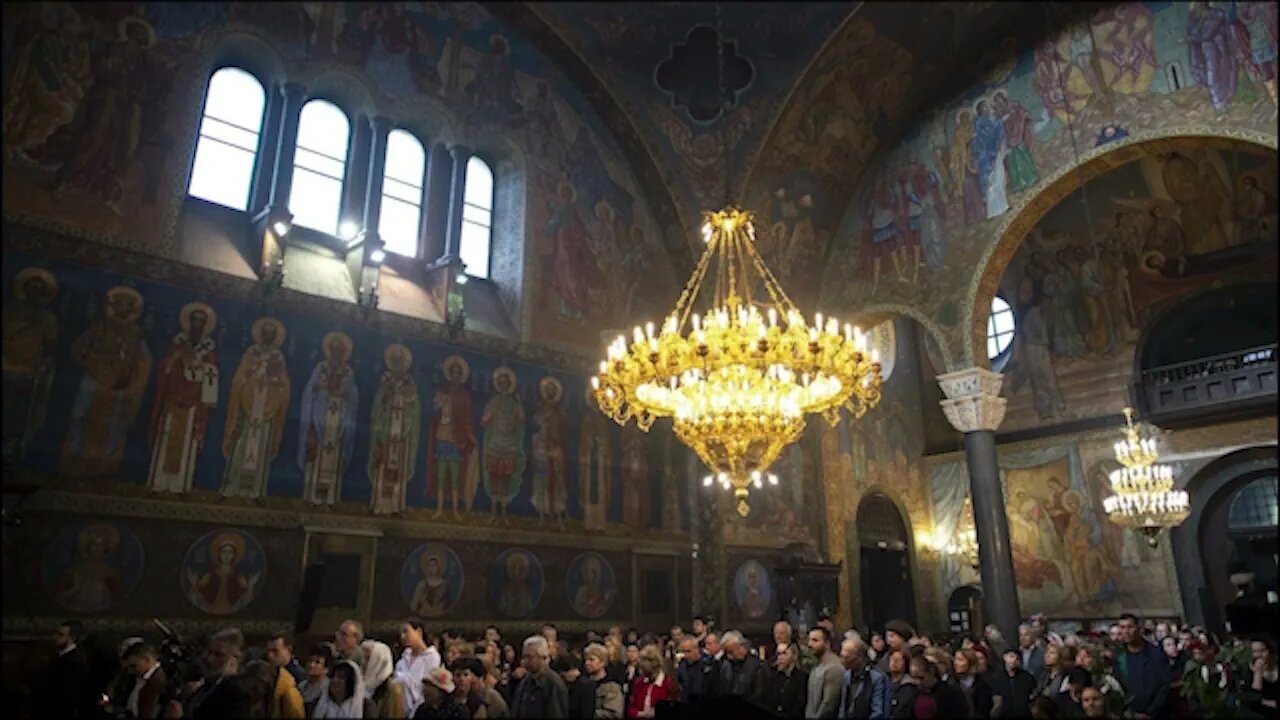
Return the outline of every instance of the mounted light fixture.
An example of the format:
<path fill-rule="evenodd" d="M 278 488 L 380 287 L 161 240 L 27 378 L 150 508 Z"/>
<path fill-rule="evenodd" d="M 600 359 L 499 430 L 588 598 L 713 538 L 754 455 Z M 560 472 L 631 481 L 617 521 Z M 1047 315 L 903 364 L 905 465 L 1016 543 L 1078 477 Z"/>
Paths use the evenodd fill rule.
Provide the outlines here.
<path fill-rule="evenodd" d="M 1115 458 L 1123 467 L 1110 473 L 1109 480 L 1115 494 L 1103 500 L 1104 509 L 1112 523 L 1138 531 L 1145 536 L 1150 546 L 1156 547 L 1161 530 L 1179 526 L 1190 514 L 1189 496 L 1186 491 L 1174 490 L 1172 467 L 1158 463 L 1159 454 L 1154 437 L 1142 437 L 1138 427 L 1133 421 L 1133 409 L 1127 406 L 1123 411 L 1126 418 L 1125 439 L 1114 445 Z"/>

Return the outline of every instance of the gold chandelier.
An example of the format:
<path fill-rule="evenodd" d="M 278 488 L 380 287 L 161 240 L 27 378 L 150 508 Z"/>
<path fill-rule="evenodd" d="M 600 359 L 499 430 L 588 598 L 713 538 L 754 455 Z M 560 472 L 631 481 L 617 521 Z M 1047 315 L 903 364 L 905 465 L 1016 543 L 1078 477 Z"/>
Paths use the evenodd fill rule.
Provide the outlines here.
<path fill-rule="evenodd" d="M 1190 514 L 1188 492 L 1174 489 L 1172 468 L 1158 463 L 1159 455 L 1154 438 L 1142 438 L 1133 420 L 1133 408 L 1125 407 L 1124 412 L 1126 418 L 1125 439 L 1114 444 L 1115 456 L 1123 467 L 1110 473 L 1110 483 L 1115 494 L 1103 500 L 1105 511 L 1112 522 L 1142 533 L 1153 548 L 1157 545 L 1157 538 L 1162 529 L 1179 526 Z"/>
<path fill-rule="evenodd" d="M 801 438 L 807 414 L 821 413 L 834 427 L 844 406 L 856 420 L 879 401 L 881 380 L 877 351 L 867 352 L 868 338 L 859 329 L 817 313 L 809 326 L 756 250 L 752 213 L 730 207 L 704 214 L 703 238 L 707 245 L 673 311 L 657 329 L 652 322 L 635 328 L 630 344 L 622 334 L 609 347 L 592 384 L 599 409 L 622 426 L 634 417 L 640 430 L 647 431 L 658 417 L 673 417 L 676 436 L 693 450 L 711 471 L 703 482 L 733 489 L 739 515 L 747 516 L 749 488 L 778 483 L 769 469 L 785 447 Z M 708 308 L 700 315 L 692 311 L 710 274 L 712 289 Z M 767 302 L 754 303 L 751 295 L 758 281 L 768 295 Z"/>
<path fill-rule="evenodd" d="M 975 572 L 980 568 L 979 548 L 970 497 L 965 497 L 959 521 L 951 539 L 942 546 L 942 553 L 964 560 Z"/>

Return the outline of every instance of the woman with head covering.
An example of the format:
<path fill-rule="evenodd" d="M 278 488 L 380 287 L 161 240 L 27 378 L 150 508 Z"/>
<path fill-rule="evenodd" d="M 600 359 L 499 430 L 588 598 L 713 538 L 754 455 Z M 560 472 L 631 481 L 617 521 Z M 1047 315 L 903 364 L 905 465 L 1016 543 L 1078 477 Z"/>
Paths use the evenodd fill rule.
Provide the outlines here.
<path fill-rule="evenodd" d="M 363 677 L 357 665 L 352 660 L 341 660 L 330 672 L 327 692 L 322 695 L 317 704 L 312 717 L 316 720 L 327 718 L 339 718 L 343 720 L 362 720 L 366 717 L 375 717 L 373 702 L 366 697 Z"/>
<path fill-rule="evenodd" d="M 367 639 L 360 644 L 366 658 L 363 676 L 366 697 L 374 703 L 375 714 L 371 717 L 380 718 L 406 718 L 405 697 L 402 685 L 393 677 L 394 667 L 391 650 L 386 644 L 372 639 Z"/>

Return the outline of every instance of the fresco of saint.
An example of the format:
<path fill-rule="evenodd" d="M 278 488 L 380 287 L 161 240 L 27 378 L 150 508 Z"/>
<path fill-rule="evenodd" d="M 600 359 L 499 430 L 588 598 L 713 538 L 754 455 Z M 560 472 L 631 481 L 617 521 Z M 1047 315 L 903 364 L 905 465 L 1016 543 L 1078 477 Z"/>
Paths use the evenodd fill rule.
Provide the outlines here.
<path fill-rule="evenodd" d="M 585 406 L 581 424 L 578 448 L 579 456 L 579 477 L 582 484 L 583 525 L 586 530 L 603 530 L 606 524 L 610 490 L 612 448 L 607 421 L 596 404 L 593 392 L 589 387 L 585 394 Z"/>
<path fill-rule="evenodd" d="M 325 336 L 322 345 L 324 358 L 313 371 L 302 397 L 298 463 L 304 474 L 304 501 L 319 505 L 334 505 L 340 497 L 340 485 L 352 452 L 355 438 L 355 421 L 358 404 L 358 391 L 353 370 L 348 363 L 352 350 L 352 342 L 347 335 L 334 331 Z"/>
<path fill-rule="evenodd" d="M 460 511 L 468 512 L 474 501 L 479 480 L 478 447 L 470 393 L 466 385 L 470 375 L 470 367 L 462 357 L 454 355 L 445 359 L 442 364 L 445 381 L 438 387 L 433 399 L 433 415 L 428 433 L 427 498 L 436 502 L 436 516 L 440 515 L 450 500 L 455 518 L 460 517 Z"/>
<path fill-rule="evenodd" d="M 95 523 L 66 530 L 50 545 L 45 557 L 46 589 L 57 604 L 66 610 L 82 613 L 98 613 L 106 611 L 118 604 L 132 591 L 142 573 L 142 551 L 136 537 L 127 530 L 110 523 Z M 74 547 L 74 554 L 66 561 L 66 552 L 67 546 Z"/>
<path fill-rule="evenodd" d="M 21 456 L 44 422 L 55 365 L 54 353 L 59 329 L 57 316 L 46 306 L 58 294 L 59 284 L 50 272 L 36 268 L 26 268 L 16 274 L 13 286 L 14 300 L 3 305 L 3 454 L 7 457 L 14 455 Z"/>
<path fill-rule="evenodd" d="M 152 492 L 184 493 L 191 490 L 196 463 L 203 446 L 209 413 L 217 402 L 219 376 L 215 344 L 210 334 L 217 324 L 217 315 L 209 306 L 202 303 L 190 303 L 182 308 L 179 314 L 180 332 L 175 336 L 158 365 L 149 432 L 152 455 L 147 485 Z"/>
<path fill-rule="evenodd" d="M 456 603 L 461 594 L 463 581 L 461 564 L 457 557 L 446 546 L 435 544 L 427 544 L 418 549 L 417 563 L 421 578 L 415 585 L 409 601 L 409 608 L 416 614 L 423 617 L 441 617 Z M 414 561 L 412 555 L 405 563 Z"/>
<path fill-rule="evenodd" d="M 192 545 L 183 564 L 184 589 L 190 602 L 202 611 L 215 615 L 227 615 L 244 609 L 256 596 L 260 589 L 265 569 L 265 559 L 260 544 L 250 535 L 234 528 L 212 531 Z M 207 554 L 207 564 L 201 555 Z"/>
<path fill-rule="evenodd" d="M 127 435 L 133 426 L 146 385 L 151 363 L 151 356 L 137 321 L 142 312 L 143 299 L 135 289 L 118 286 L 107 291 L 103 316 L 93 322 L 72 346 L 72 357 L 84 373 L 71 409 L 68 432 L 62 448 L 61 465 L 63 474 L 71 476 L 107 476 L 116 474 L 123 457 Z"/>
<path fill-rule="evenodd" d="M 372 506 L 374 514 L 396 514 L 405 510 L 407 485 L 415 469 L 421 421 L 421 408 L 416 383 L 411 372 L 412 352 L 402 344 L 391 344 L 384 352 L 385 367 L 373 400 L 370 431 L 370 449 L 367 470 L 373 489 Z"/>
<path fill-rule="evenodd" d="M 542 569 L 540 563 L 529 551 L 517 548 L 505 551 L 496 558 L 492 574 L 491 586 L 495 589 L 497 609 L 504 617 L 519 618 L 527 616 L 539 603 L 543 589 Z"/>
<path fill-rule="evenodd" d="M 223 453 L 226 460 L 221 495 L 229 497 L 264 498 L 267 491 L 269 468 L 279 452 L 291 396 L 291 382 L 283 353 L 279 350 L 287 334 L 283 324 L 274 318 L 264 317 L 254 322 L 250 333 L 255 344 L 246 350 L 232 379 L 226 425 L 223 440 Z"/>
<path fill-rule="evenodd" d="M 516 389 L 517 380 L 514 371 L 504 365 L 493 372 L 494 395 L 486 405 L 480 423 L 483 433 L 483 486 L 493 503 L 491 522 L 500 518 L 504 525 L 508 524 L 506 510 L 510 503 L 519 493 L 523 483 L 526 460 L 524 445 L 525 411 Z"/>
<path fill-rule="evenodd" d="M 623 523 L 635 530 L 645 530 L 651 523 L 651 494 L 648 448 L 645 442 L 646 434 L 633 425 L 629 424 L 622 429 L 621 456 L 623 491 Z"/>
<path fill-rule="evenodd" d="M 573 611 L 586 618 L 598 618 L 605 615 L 613 602 L 617 590 L 614 573 L 608 562 L 597 553 L 585 553 L 573 561 L 567 574 L 568 592 Z"/>
<path fill-rule="evenodd" d="M 533 418 L 535 429 L 532 440 L 534 477 L 532 502 L 538 512 L 540 525 L 549 516 L 554 517 L 562 528 L 566 508 L 567 492 L 567 475 L 565 463 L 565 442 L 567 435 L 567 420 L 562 402 L 563 388 L 559 381 L 551 377 L 544 377 L 539 384 L 540 404 Z"/>
<path fill-rule="evenodd" d="M 593 299 L 607 296 L 607 283 L 595 254 L 577 203 L 575 187 L 566 182 L 557 184 L 556 199 L 552 204 L 551 216 L 544 230 L 551 238 L 551 253 L 550 264 L 551 286 L 559 299 L 560 314 L 581 320 L 607 314 L 607 309 L 592 311 Z"/>
<path fill-rule="evenodd" d="M 52 3 L 31 7 L 37 17 L 29 19 L 35 26 L 19 27 L 15 63 L 10 78 L 8 92 L 9 99 L 4 108 L 4 145 L 6 157 L 26 157 L 26 152 L 41 145 L 58 128 L 71 122 L 92 78 L 89 59 L 89 43 L 92 31 L 72 6 L 65 3 Z"/>

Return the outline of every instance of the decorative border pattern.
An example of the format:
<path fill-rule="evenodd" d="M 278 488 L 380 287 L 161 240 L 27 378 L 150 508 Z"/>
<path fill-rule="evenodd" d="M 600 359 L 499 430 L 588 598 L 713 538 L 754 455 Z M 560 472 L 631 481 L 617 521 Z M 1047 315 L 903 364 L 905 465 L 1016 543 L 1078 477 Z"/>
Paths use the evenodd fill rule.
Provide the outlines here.
<path fill-rule="evenodd" d="M 197 491 L 193 495 L 208 495 L 203 500 L 169 500 L 148 498 L 140 486 L 128 485 L 138 491 L 130 495 L 58 488 L 40 490 L 30 496 L 22 506 L 24 511 L 84 514 L 99 517 L 126 517 L 316 532 L 354 532 L 384 537 L 408 538 L 425 541 L 500 542 L 543 547 L 582 549 L 584 535 L 570 531 L 552 531 L 523 528 L 503 528 L 499 537 L 493 527 L 485 525 L 460 525 L 431 521 L 427 509 L 411 509 L 410 515 L 420 515 L 422 519 L 377 517 L 310 510 L 300 500 L 268 499 L 279 505 L 297 505 L 297 508 L 264 508 L 234 501 L 217 502 L 213 493 Z M 628 536 L 624 530 L 591 533 L 592 550 L 677 555 L 688 551 L 689 541 L 676 535 L 649 537 Z M 517 518 L 512 522 L 534 524 L 533 519 Z"/>

